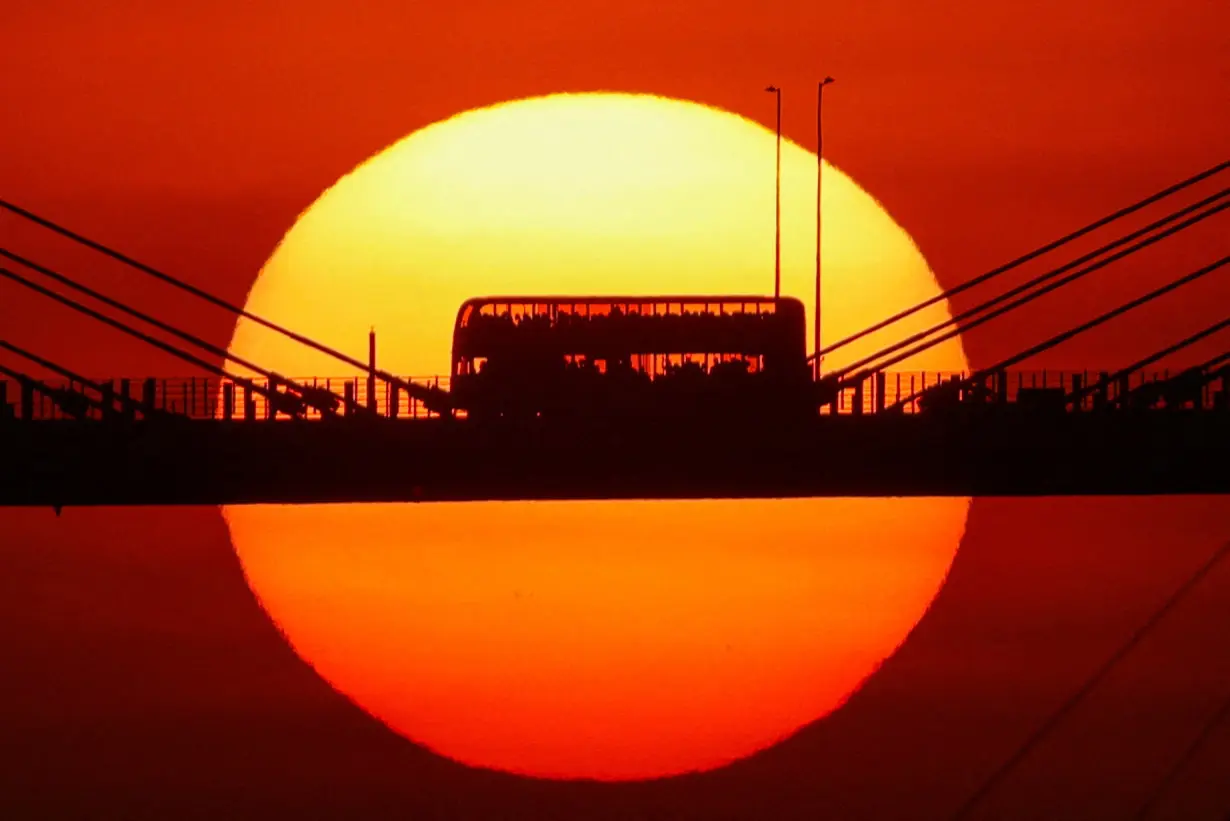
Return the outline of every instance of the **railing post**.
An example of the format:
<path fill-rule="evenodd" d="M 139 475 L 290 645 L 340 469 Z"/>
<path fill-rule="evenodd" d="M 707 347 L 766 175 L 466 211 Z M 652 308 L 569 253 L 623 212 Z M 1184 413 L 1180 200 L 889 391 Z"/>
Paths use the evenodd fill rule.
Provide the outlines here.
<path fill-rule="evenodd" d="M 224 421 L 231 421 L 233 418 L 234 404 L 234 383 L 227 382 L 222 385 L 222 417 Z"/>
<path fill-rule="evenodd" d="M 366 398 L 368 407 L 373 412 L 377 411 L 378 407 L 376 389 L 376 335 L 373 327 L 369 333 L 369 355 L 368 372 L 366 384 L 367 396 Z"/>
<path fill-rule="evenodd" d="M 398 418 L 400 410 L 400 390 L 397 384 L 392 383 L 388 385 L 388 401 L 387 414 L 389 418 L 394 419 Z"/>
<path fill-rule="evenodd" d="M 1084 385 L 1083 374 L 1072 374 L 1072 393 L 1078 393 L 1083 389 Z M 1083 396 L 1075 400 L 1073 404 L 1073 411 L 1081 411 L 1083 404 Z"/>
<path fill-rule="evenodd" d="M 1098 374 L 1098 384 L 1093 396 L 1094 409 L 1100 409 L 1106 406 L 1108 396 L 1110 373 L 1103 371 Z"/>
<path fill-rule="evenodd" d="M 21 414 L 23 420 L 30 421 L 34 419 L 35 413 L 35 402 L 34 387 L 32 383 L 28 382 L 23 382 L 21 388 L 20 396 Z"/>
<path fill-rule="evenodd" d="M 250 383 L 245 383 L 242 387 L 243 417 L 244 421 L 250 422 L 255 420 L 256 412 L 255 402 L 253 398 Z"/>
<path fill-rule="evenodd" d="M 874 403 L 874 412 L 879 413 L 884 411 L 886 403 L 887 374 L 882 371 L 878 371 L 876 375 Z"/>
<path fill-rule="evenodd" d="M 864 388 L 865 380 L 859 380 L 854 387 L 854 396 L 852 402 L 852 413 L 855 415 L 862 415 L 864 410 Z"/>
<path fill-rule="evenodd" d="M 8 383 L 4 380 L 0 380 L 0 420 L 6 419 L 10 418 L 12 409 L 8 402 Z"/>
<path fill-rule="evenodd" d="M 131 383 L 130 379 L 122 378 L 119 383 L 119 401 L 120 411 L 125 418 L 130 419 L 134 418 L 135 412 L 131 400 Z"/>
<path fill-rule="evenodd" d="M 142 404 L 147 416 L 152 415 L 155 410 L 156 412 L 157 382 L 154 378 L 147 378 L 143 381 L 142 388 Z"/>
<path fill-rule="evenodd" d="M 344 385 L 344 415 L 349 416 L 353 415 L 356 403 L 355 396 L 355 384 L 352 380 L 347 380 Z"/>
<path fill-rule="evenodd" d="M 102 407 L 102 416 L 105 421 L 113 417 L 115 412 L 115 390 L 113 380 L 106 380 L 101 383 L 101 395 L 100 399 Z"/>

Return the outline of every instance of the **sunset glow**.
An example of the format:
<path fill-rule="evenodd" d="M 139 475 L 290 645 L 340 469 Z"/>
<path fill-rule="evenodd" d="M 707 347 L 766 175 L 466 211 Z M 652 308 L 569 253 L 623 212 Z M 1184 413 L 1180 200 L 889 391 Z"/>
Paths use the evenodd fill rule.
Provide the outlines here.
<path fill-rule="evenodd" d="M 836 708 L 906 637 L 942 583 L 963 532 L 968 499 L 251 507 L 226 508 L 232 539 L 252 589 L 298 653 L 341 693 L 406 737 L 468 764 L 555 778 L 636 779 L 716 767 L 764 748 Z M 464 298 L 490 294 L 772 293 L 774 134 L 738 116 L 690 103 L 631 95 L 558 95 L 471 112 L 426 128 L 382 152 L 339 181 L 302 215 L 268 262 L 248 299 L 248 309 L 364 359 L 367 330 L 376 327 L 381 367 L 410 377 L 447 373 L 453 317 Z M 839 170 L 825 168 L 824 337 L 827 343 L 939 291 L 921 253 L 876 201 Z M 783 152 L 783 293 L 803 299 L 812 321 L 816 156 L 789 142 Z M 286 375 L 346 375 L 334 363 L 241 320 L 230 349 Z M 916 369 L 962 370 L 967 362 L 955 339 L 911 363 Z M 942 302 L 896 329 L 894 337 L 949 316 Z M 887 341 L 876 338 L 825 363 L 831 368 Z"/>

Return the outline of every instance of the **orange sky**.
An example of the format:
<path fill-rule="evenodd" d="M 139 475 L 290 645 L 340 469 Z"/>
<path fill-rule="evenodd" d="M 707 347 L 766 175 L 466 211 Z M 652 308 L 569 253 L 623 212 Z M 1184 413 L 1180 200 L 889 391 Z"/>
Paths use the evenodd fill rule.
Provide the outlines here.
<path fill-rule="evenodd" d="M 942 282 L 951 285 L 1226 156 L 1230 142 L 1225 45 L 1230 5 L 1206 0 L 1046 0 L 1042 2 L 648 2 L 215 2 L 204 4 L 49 0 L 0 6 L 1 194 L 238 301 L 294 217 L 343 172 L 413 129 L 468 108 L 513 97 L 569 90 L 647 91 L 711 103 L 773 125 L 768 83 L 784 86 L 787 135 L 813 148 L 813 82 L 826 73 L 840 80 L 827 94 L 826 156 L 876 196 L 918 242 Z M 339 818 L 425 815 L 443 809 L 619 817 L 630 813 L 707 817 L 725 807 L 810 818 L 826 807 L 871 817 L 940 816 L 1094 667 L 1227 533 L 1225 499 L 976 501 L 950 584 L 899 656 L 833 719 L 728 773 L 624 791 L 553 788 L 459 771 L 400 743 L 325 688 L 288 651 L 249 598 L 216 511 L 0 513 L 0 657 L 7 658 L 2 719 L 25 757 L 0 773 L 0 793 L 28 806 L 124 807 L 154 819 L 205 806 L 259 819 L 295 810 Z M 1136 805 L 1115 790 L 1155 779 L 1227 685 L 1224 573 L 1088 710 L 1003 792 L 1002 811 L 1023 797 L 1093 817 L 1122 817 Z M 968 341 L 977 365 L 1225 253 L 1224 232 L 1200 231 L 1182 251 L 1150 258 L 1083 288 L 1072 307 L 1048 306 Z M 90 373 L 177 372 L 176 363 L 0 290 L 0 324 L 5 334 Z M 1047 365 L 1116 366 L 1211 322 L 1230 300 L 1227 284 L 1209 281 L 1149 312 L 1143 320 L 1079 340 L 1041 360 Z M 1189 811 L 1208 814 L 1228 803 L 1208 760 L 1193 772 Z M 105 269 L 99 279 L 147 306 L 178 312 L 188 304 Z M 216 313 L 174 314 L 223 345 L 231 322 Z M 29 238 L 0 218 L 3 243 Z M 1230 759 L 1223 730 L 1212 762 Z M 1021 818 L 1041 804 L 1015 803 Z"/>
<path fill-rule="evenodd" d="M 813 82 L 826 72 L 840 79 L 829 95 L 826 155 L 882 201 L 919 242 L 943 282 L 954 283 L 1223 157 L 1228 135 L 1224 38 L 1230 10 L 1211 2 L 894 2 L 744 4 L 627 2 L 327 3 L 95 4 L 60 0 L 5 9 L 0 106 L 9 113 L 0 162 L 5 197 L 47 211 L 190 278 L 238 296 L 298 212 L 352 165 L 408 133 L 458 111 L 508 98 L 565 90 L 647 91 L 715 104 L 772 125 L 772 98 L 761 90 L 771 82 L 785 87 L 785 130 L 795 141 L 814 148 Z M 1052 363 L 1073 366 L 1111 358 L 1121 331 L 1109 330 L 1050 355 Z M 1141 264 L 1141 280 L 1122 275 L 1098 285 L 1117 300 L 1137 292 L 1152 266 Z M 1160 313 L 1149 341 L 1165 342 L 1183 331 Z M 1007 353 L 990 332 L 972 340 L 974 355 Z M 1206 292 L 1181 304 L 1208 304 L 1217 285 L 1202 285 Z"/>

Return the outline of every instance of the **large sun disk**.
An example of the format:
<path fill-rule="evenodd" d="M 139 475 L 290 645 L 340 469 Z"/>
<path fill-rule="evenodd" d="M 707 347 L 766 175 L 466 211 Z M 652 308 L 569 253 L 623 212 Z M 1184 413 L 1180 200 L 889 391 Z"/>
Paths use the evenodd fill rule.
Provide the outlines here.
<path fill-rule="evenodd" d="M 643 778 L 714 767 L 761 749 L 831 711 L 903 640 L 942 583 L 963 529 L 967 499 L 471 504 L 228 508 L 224 513 L 252 590 L 302 658 L 359 705 L 408 738 L 469 764 L 550 777 Z M 483 109 L 425 128 L 371 158 L 328 190 L 296 223 L 267 263 L 248 298 L 247 309 L 363 358 L 367 329 L 376 326 L 382 367 L 412 377 L 447 372 L 454 312 L 467 297 L 495 294 L 772 293 L 775 135 L 741 117 L 696 104 L 640 95 L 556 95 Z M 830 342 L 940 290 L 919 251 L 881 206 L 839 170 L 825 167 L 824 338 Z M 783 155 L 783 293 L 803 299 L 811 321 L 816 212 L 816 156 L 787 141 Z M 231 350 L 288 375 L 343 376 L 324 358 L 241 320 Z M 962 370 L 966 361 L 955 339 L 914 364 L 930 370 Z M 942 301 L 907 323 L 906 332 L 949 317 Z M 847 362 L 882 340 L 845 350 Z"/>

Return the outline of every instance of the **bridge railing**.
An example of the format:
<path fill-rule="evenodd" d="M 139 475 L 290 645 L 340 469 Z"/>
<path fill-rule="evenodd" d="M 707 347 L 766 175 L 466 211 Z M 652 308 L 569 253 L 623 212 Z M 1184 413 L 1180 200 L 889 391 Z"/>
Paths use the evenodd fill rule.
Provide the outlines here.
<path fill-rule="evenodd" d="M 50 389 L 81 393 L 119 408 L 118 398 L 127 395 L 137 407 L 151 406 L 158 410 L 199 420 L 257 420 L 286 419 L 286 415 L 272 413 L 270 403 L 258 388 L 270 388 L 265 380 L 252 380 L 259 390 L 251 390 L 235 380 L 203 377 L 163 377 L 157 378 L 95 380 L 111 392 L 110 400 L 76 382 L 50 381 L 40 383 Z M 346 400 L 338 413 L 345 416 L 347 402 L 387 418 L 422 419 L 436 416 L 417 399 L 380 381 L 370 395 L 368 377 L 292 378 L 298 384 L 325 389 Z M 964 372 L 904 371 L 884 374 L 882 403 L 877 395 L 878 383 L 874 378 L 866 381 L 861 392 L 849 386 L 840 392 L 834 404 L 837 414 L 874 413 L 879 406 L 890 407 L 941 383 L 969 376 Z M 990 389 L 1014 404 L 1026 388 L 1062 388 L 1065 394 L 1096 383 L 1106 375 L 1096 371 L 1029 370 L 1008 372 L 1002 389 L 993 380 Z M 0 380 L 0 418 L 47 420 L 72 418 L 51 396 L 10 381 Z M 1168 379 L 1176 372 L 1162 370 L 1132 374 L 1125 382 L 1110 385 L 1105 397 L 1112 402 L 1125 391 L 1135 391 L 1145 384 Z M 1225 376 L 1204 385 L 1200 393 L 1200 406 L 1207 409 L 1224 402 L 1230 387 Z M 407 381 L 448 390 L 449 377 L 410 377 Z M 1093 409 L 1099 399 L 1088 395 L 1081 401 L 1081 409 Z M 919 413 L 919 401 L 911 400 L 902 408 L 905 413 Z M 98 406 L 88 409 L 88 418 L 103 417 Z M 321 419 L 319 410 L 308 409 L 307 419 Z M 834 405 L 822 409 L 821 414 L 834 413 Z"/>
<path fill-rule="evenodd" d="M 1016 403 L 1024 390 L 1060 389 L 1067 395 L 1107 380 L 1111 374 L 1105 371 L 1070 371 L 1039 369 L 1035 370 L 1015 370 L 991 375 L 986 384 L 987 390 L 1011 403 Z M 885 374 L 883 406 L 890 407 L 904 402 L 903 411 L 907 413 L 920 412 L 918 396 L 927 389 L 955 380 L 965 380 L 969 372 L 928 371 L 924 372 L 889 372 Z M 1166 381 L 1179 372 L 1168 369 L 1134 372 L 1124 379 L 1108 383 L 1103 398 L 1111 402 L 1150 383 Z M 876 379 L 867 379 L 861 392 L 849 386 L 840 392 L 837 403 L 839 413 L 874 413 L 878 404 Z M 1218 401 L 1219 387 L 1223 397 L 1230 389 L 1230 381 L 1224 377 L 1204 383 L 1200 390 L 1199 407 L 1211 410 Z M 1076 410 L 1093 410 L 1101 400 L 1095 394 L 1082 397 Z M 1005 384 L 998 384 L 1001 377 Z"/>
<path fill-rule="evenodd" d="M 209 377 L 159 377 L 130 379 L 103 379 L 94 381 L 110 391 L 110 401 L 117 409 L 121 407 L 121 398 L 127 396 L 135 407 L 146 407 L 198 420 L 261 420 L 290 418 L 283 414 L 274 414 L 268 399 L 261 389 L 273 390 L 267 379 L 250 380 L 255 390 L 235 380 Z M 295 383 L 334 392 L 342 401 L 337 415 L 347 416 L 346 405 L 357 405 L 359 410 L 373 411 L 382 416 L 406 419 L 439 416 L 426 408 L 420 400 L 383 382 L 376 382 L 370 396 L 368 378 L 364 377 L 290 378 Z M 0 417 L 58 420 L 72 418 L 47 392 L 25 389 L 17 383 L 0 380 Z M 86 395 L 107 404 L 108 398 L 82 384 L 65 380 L 48 380 L 40 383 L 53 391 L 65 390 Z M 407 381 L 448 390 L 449 377 L 410 377 Z M 308 419 L 321 419 L 322 413 L 314 408 L 308 408 L 305 414 Z M 99 407 L 91 407 L 87 416 L 99 420 L 104 415 Z"/>

